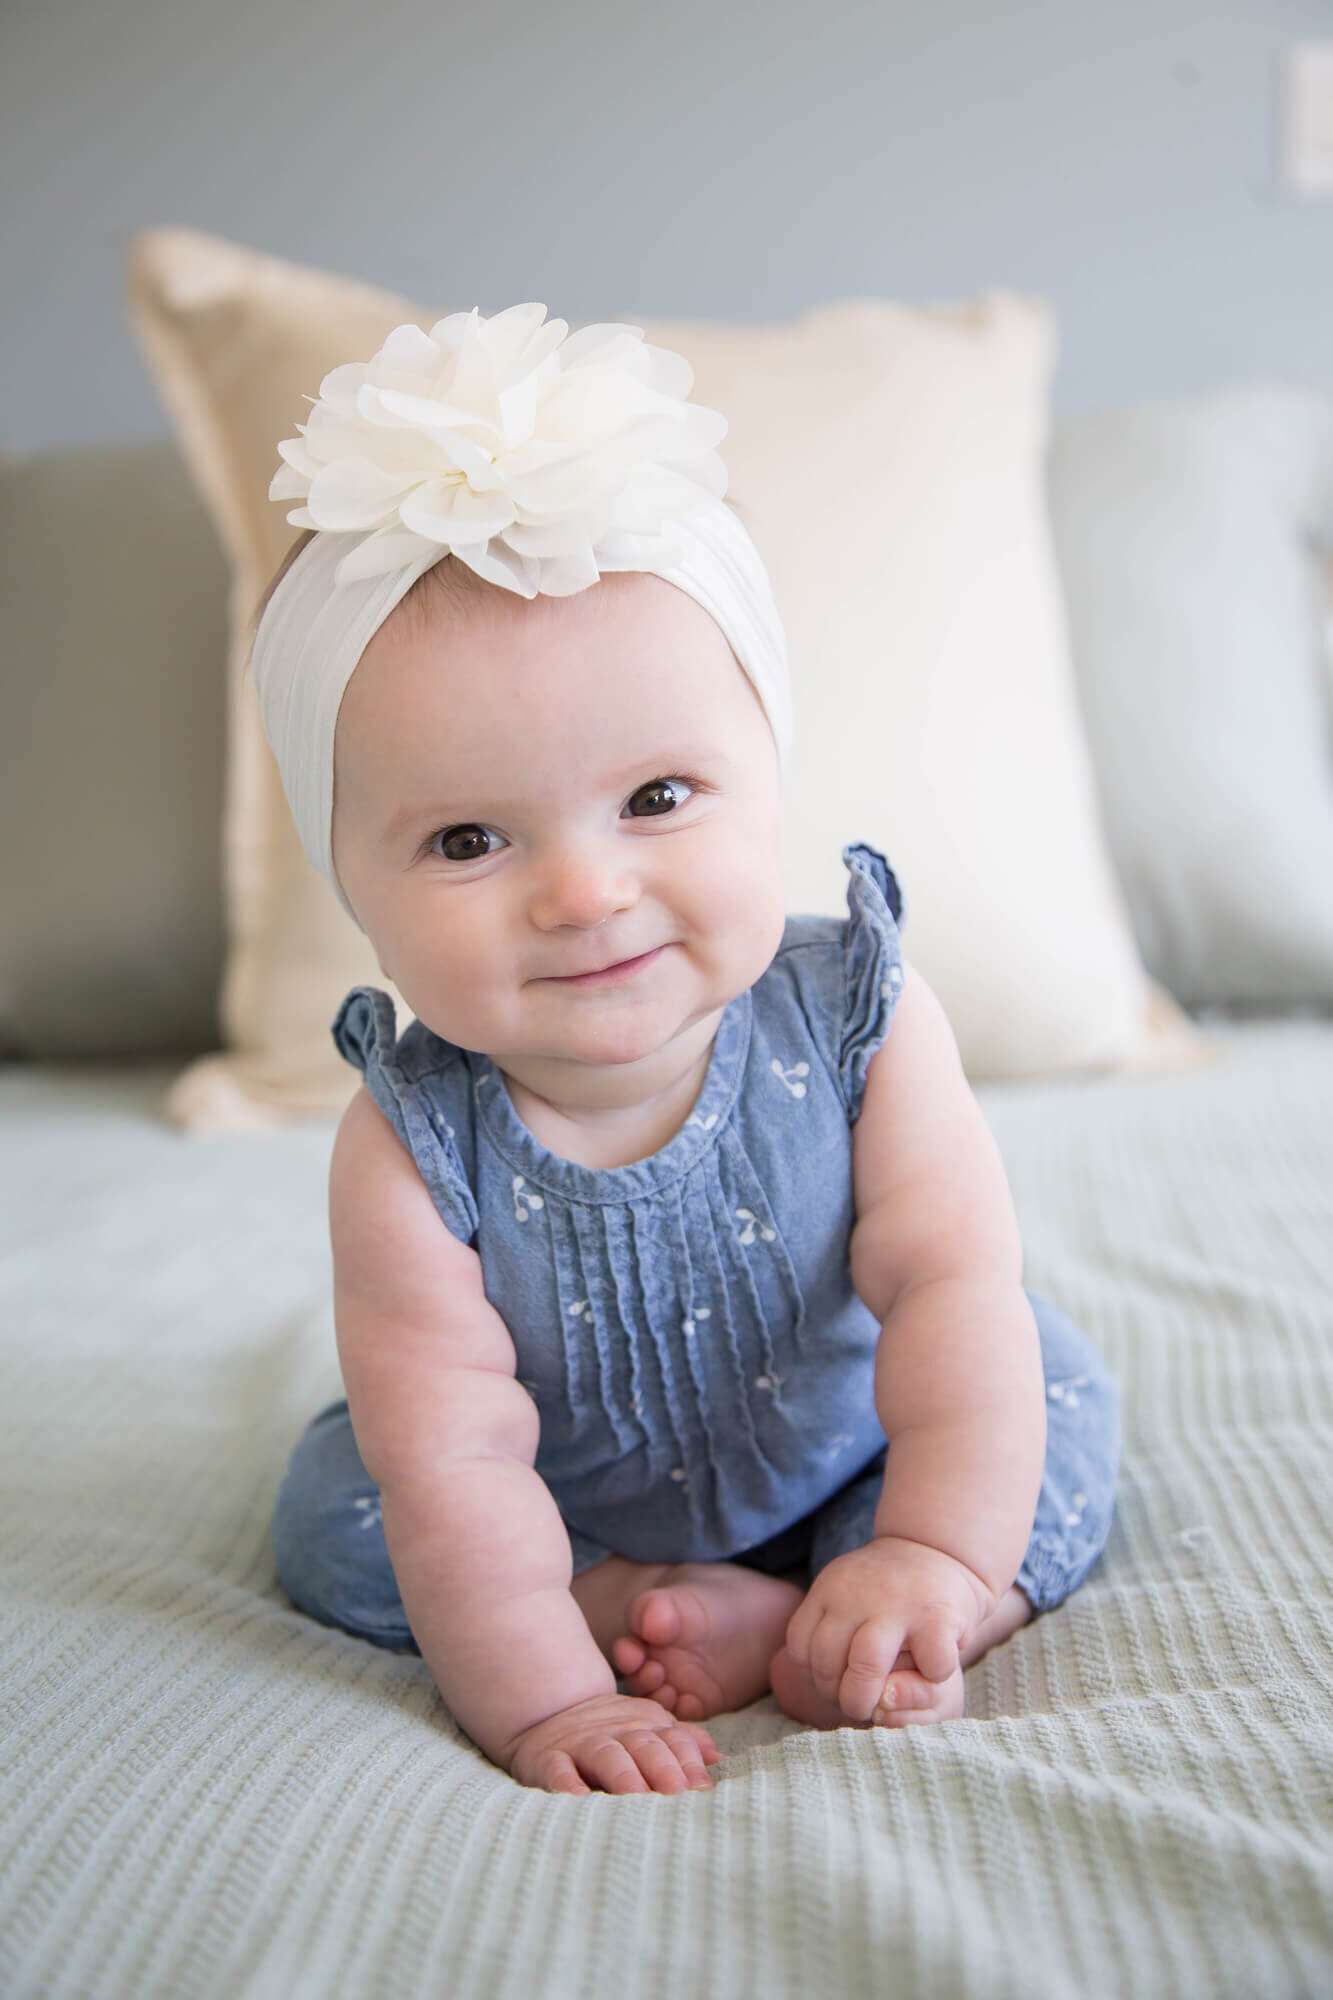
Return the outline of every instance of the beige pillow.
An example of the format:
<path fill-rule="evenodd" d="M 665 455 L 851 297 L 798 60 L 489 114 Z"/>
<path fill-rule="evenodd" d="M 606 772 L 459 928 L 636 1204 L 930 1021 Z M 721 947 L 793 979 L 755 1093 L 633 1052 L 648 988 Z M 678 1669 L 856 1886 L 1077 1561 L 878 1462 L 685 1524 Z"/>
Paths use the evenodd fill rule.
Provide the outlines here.
<path fill-rule="evenodd" d="M 1106 854 L 1078 712 L 1045 505 L 1043 471 L 1055 329 L 1044 301 L 994 293 L 964 307 L 907 308 L 870 300 L 827 305 L 780 326 L 642 320 L 649 339 L 683 353 L 695 367 L 694 399 L 727 414 L 730 488 L 768 565 L 789 638 L 797 716 L 785 858 L 790 909 L 844 914 L 843 843 L 861 838 L 884 850 L 905 886 L 908 953 L 944 1003 L 974 1081 L 1190 1060 L 1201 1039 L 1143 974 Z M 295 532 L 266 494 L 277 453 L 331 366 L 370 355 L 396 323 L 431 320 L 470 301 L 438 301 L 431 309 L 190 232 L 163 229 L 139 235 L 130 249 L 129 308 L 188 457 L 233 561 L 233 717 L 223 846 L 231 946 L 220 1006 L 228 1052 L 192 1064 L 177 1081 L 168 1107 L 181 1124 L 217 1127 L 340 1108 L 358 1080 L 334 1052 L 328 1025 L 349 986 L 384 982 L 369 946 L 299 849 L 244 664 L 253 607 Z"/>

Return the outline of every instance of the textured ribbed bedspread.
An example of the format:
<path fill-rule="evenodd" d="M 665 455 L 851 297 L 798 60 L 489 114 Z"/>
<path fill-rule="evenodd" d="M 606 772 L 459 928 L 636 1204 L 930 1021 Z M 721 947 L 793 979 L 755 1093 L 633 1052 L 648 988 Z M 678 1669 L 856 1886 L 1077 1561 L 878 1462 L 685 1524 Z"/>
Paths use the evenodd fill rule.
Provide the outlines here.
<path fill-rule="evenodd" d="M 1081 1591 L 969 1671 L 966 1720 L 900 1732 L 806 1732 L 766 1700 L 713 1726 L 725 1759 L 712 1795 L 571 1799 L 525 1791 L 483 1759 L 445 1714 L 421 1664 L 317 1628 L 281 1600 L 267 1542 L 268 1513 L 289 1446 L 320 1401 L 337 1392 L 323 1207 L 331 1126 L 193 1140 L 161 1122 L 165 1070 L 0 1070 L 0 1555 L 0 1992 L 9 2000 L 168 1996 L 486 1996 L 1128 1996 L 1333 1995 L 1333 1027 L 1301 1021 L 1221 1030 L 1222 1064 L 1174 1076 L 983 1090 L 1009 1169 L 1027 1244 L 1026 1281 L 1070 1310 L 1102 1346 L 1123 1384 L 1126 1441 L 1121 1494 L 1109 1545 Z"/>

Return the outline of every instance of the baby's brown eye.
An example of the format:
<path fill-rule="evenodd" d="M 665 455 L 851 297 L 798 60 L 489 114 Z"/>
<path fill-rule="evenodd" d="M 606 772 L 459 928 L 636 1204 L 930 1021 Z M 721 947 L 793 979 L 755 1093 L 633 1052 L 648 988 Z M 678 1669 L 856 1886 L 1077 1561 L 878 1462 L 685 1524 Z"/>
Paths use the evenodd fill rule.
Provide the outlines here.
<path fill-rule="evenodd" d="M 640 788 L 630 800 L 631 807 L 637 799 L 645 802 L 644 816 L 659 816 L 670 811 L 677 805 L 684 802 L 684 795 L 690 788 L 683 779 L 668 778 L 656 780 Z"/>
<path fill-rule="evenodd" d="M 453 861 L 464 862 L 486 857 L 489 851 L 487 844 L 489 836 L 485 829 L 476 825 L 466 825 L 449 829 L 436 836 L 442 858 Z"/>

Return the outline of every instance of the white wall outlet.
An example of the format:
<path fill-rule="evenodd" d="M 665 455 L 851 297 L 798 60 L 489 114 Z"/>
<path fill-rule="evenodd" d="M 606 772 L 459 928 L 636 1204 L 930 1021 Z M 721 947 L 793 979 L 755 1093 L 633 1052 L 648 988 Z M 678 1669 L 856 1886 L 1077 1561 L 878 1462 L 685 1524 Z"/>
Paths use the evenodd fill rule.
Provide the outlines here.
<path fill-rule="evenodd" d="M 1289 192 L 1310 196 L 1333 196 L 1333 41 L 1295 43 L 1283 50 L 1281 70 L 1280 117 L 1282 177 Z"/>

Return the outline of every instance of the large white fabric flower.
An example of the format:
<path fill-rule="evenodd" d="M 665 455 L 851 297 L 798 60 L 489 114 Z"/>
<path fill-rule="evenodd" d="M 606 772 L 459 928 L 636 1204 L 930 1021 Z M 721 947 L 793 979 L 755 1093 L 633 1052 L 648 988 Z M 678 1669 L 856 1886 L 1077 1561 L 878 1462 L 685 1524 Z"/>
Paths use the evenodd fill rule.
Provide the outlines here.
<path fill-rule="evenodd" d="M 686 402 L 694 372 L 684 357 L 646 343 L 641 327 L 594 323 L 569 336 L 568 322 L 546 319 L 546 306 L 528 302 L 486 318 L 476 309 L 442 318 L 426 333 L 412 323 L 396 328 L 370 362 L 341 365 L 325 377 L 307 423 L 277 448 L 285 462 L 272 481 L 269 497 L 304 502 L 286 517 L 296 526 L 364 536 L 338 564 L 338 583 L 390 573 L 450 551 L 484 578 L 526 596 L 572 594 L 594 583 L 605 569 L 641 567 L 671 545 L 670 522 L 725 494 L 727 471 L 715 448 L 728 429 L 721 414 Z"/>

